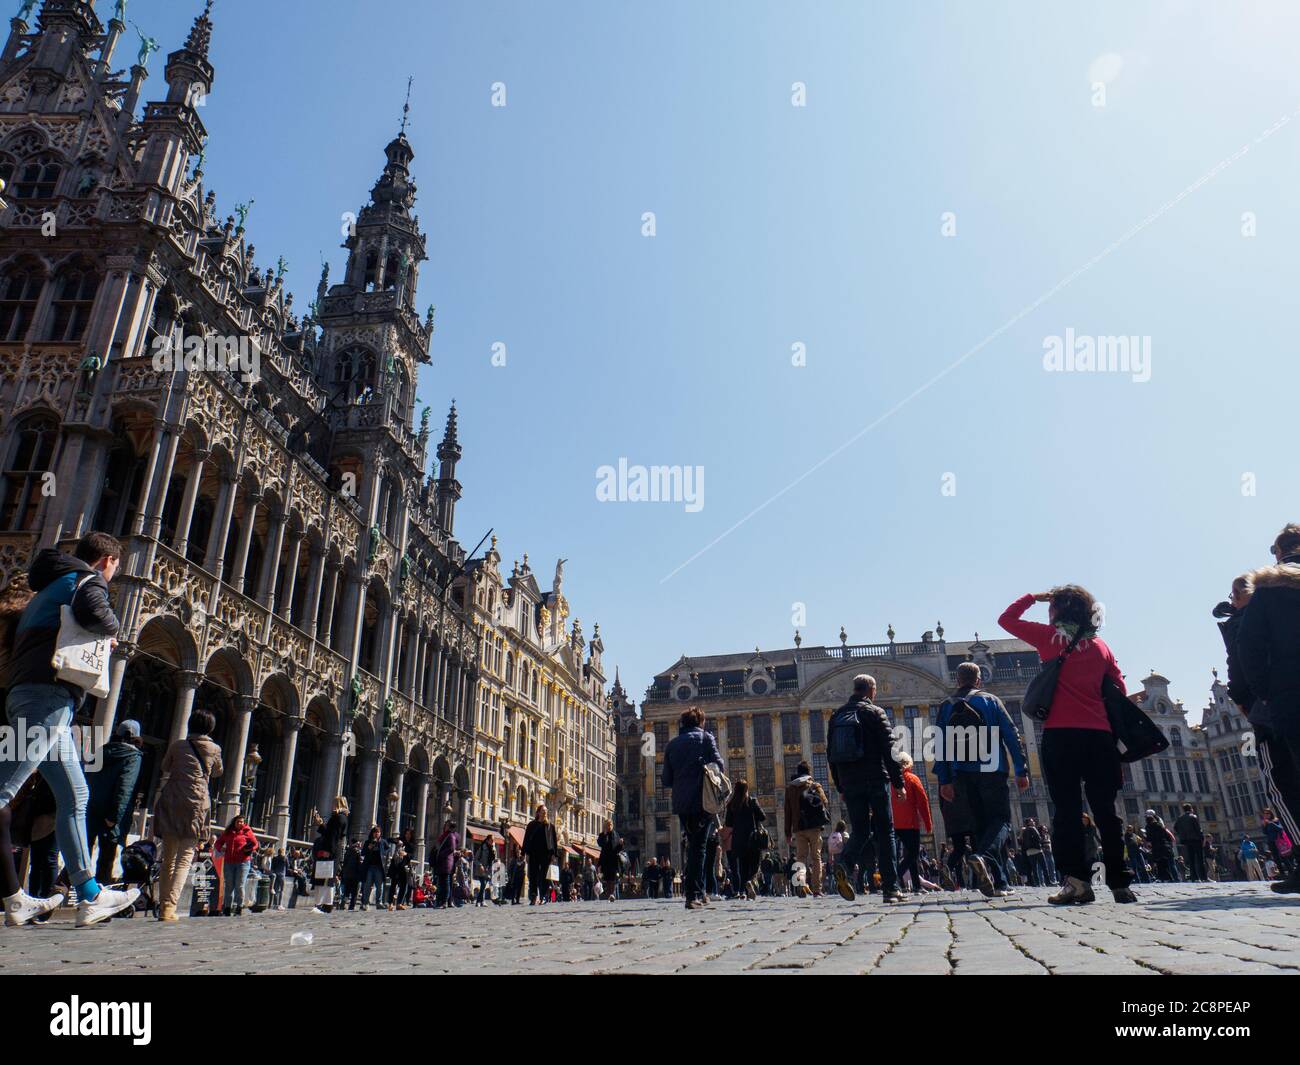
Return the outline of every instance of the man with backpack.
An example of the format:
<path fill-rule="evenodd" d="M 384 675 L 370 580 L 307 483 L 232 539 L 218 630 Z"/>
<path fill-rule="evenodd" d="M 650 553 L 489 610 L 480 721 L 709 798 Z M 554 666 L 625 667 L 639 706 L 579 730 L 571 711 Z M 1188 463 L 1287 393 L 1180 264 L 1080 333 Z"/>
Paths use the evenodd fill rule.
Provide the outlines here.
<path fill-rule="evenodd" d="M 966 812 L 973 827 L 973 850 L 964 859 L 973 883 L 985 897 L 994 898 L 1010 895 L 1001 859 L 1011 834 L 1010 796 L 1007 783 L 1008 760 L 1014 764 L 1018 787 L 1023 792 L 1029 788 L 1028 765 L 1020 735 L 1002 701 L 995 695 L 978 688 L 981 677 L 979 664 L 964 661 L 956 668 L 957 690 L 940 708 L 935 722 L 943 741 L 942 758 L 936 758 L 933 768 L 940 783 L 940 798 Z M 990 750 L 969 741 L 980 737 L 991 738 Z M 980 760 L 981 753 L 993 756 L 991 760 Z"/>
<path fill-rule="evenodd" d="M 827 736 L 827 754 L 834 784 L 846 803 L 852 831 L 834 871 L 835 885 L 841 896 L 850 901 L 857 897 L 848 877 L 869 843 L 874 842 L 881 879 L 882 899 L 889 904 L 903 901 L 897 889 L 896 848 L 892 817 L 892 788 L 903 789 L 902 771 L 892 755 L 893 737 L 885 712 L 872 701 L 877 687 L 874 678 L 863 673 L 854 678 L 852 697 L 831 716 Z"/>
<path fill-rule="evenodd" d="M 808 871 L 808 883 L 813 897 L 820 897 L 822 893 L 822 829 L 830 824 L 827 796 L 819 783 L 813 778 L 810 763 L 802 761 L 796 766 L 796 776 L 785 786 L 784 821 L 787 846 L 792 847 L 798 861 L 803 862 Z"/>

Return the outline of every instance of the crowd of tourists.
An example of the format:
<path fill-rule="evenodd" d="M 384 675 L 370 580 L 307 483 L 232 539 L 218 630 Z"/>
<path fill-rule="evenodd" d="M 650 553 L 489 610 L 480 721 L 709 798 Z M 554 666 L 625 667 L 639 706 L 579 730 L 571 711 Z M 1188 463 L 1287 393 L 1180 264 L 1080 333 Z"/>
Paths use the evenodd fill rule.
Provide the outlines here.
<path fill-rule="evenodd" d="M 525 892 L 530 906 L 634 897 L 681 899 L 689 910 L 726 898 L 878 894 L 887 905 L 911 893 L 972 889 L 989 898 L 1007 898 L 1019 886 L 1055 886 L 1050 904 L 1089 904 L 1103 882 L 1118 903 L 1135 903 L 1134 883 L 1270 878 L 1275 893 L 1300 893 L 1300 870 L 1294 857 L 1300 786 L 1300 526 L 1291 523 L 1274 539 L 1274 564 L 1236 577 L 1227 600 L 1214 607 L 1227 654 L 1228 694 L 1249 720 L 1269 801 L 1256 837 L 1216 841 L 1187 804 L 1171 826 L 1150 809 L 1141 825 L 1125 824 L 1115 808 L 1125 762 L 1148 756 L 1154 727 L 1127 697 L 1115 655 L 1098 634 L 1099 606 L 1085 588 L 1069 584 L 1017 598 L 998 618 L 1002 627 L 1037 650 L 1043 665 L 1021 708 L 1042 721 L 1041 768 L 1054 810 L 1051 828 L 1030 818 L 1013 828 L 1008 777 L 1024 792 L 1031 772 L 1019 731 L 999 696 L 982 689 L 980 665 L 962 662 L 936 720 L 939 731 L 981 729 L 994 738 L 992 757 L 944 745 L 931 766 L 946 838 L 940 854 L 929 854 L 921 841 L 934 832 L 926 786 L 911 758 L 899 748 L 870 674 L 854 677 L 852 695 L 829 719 L 826 746 L 830 780 L 849 816 L 831 826 L 827 788 L 802 761 L 786 787 L 781 812 L 772 824 L 745 780 L 729 781 L 716 743 L 697 708 L 686 709 L 664 755 L 662 777 L 683 834 L 680 869 L 666 856 L 651 857 L 637 870 L 609 820 L 597 840 L 598 857 L 571 855 L 541 804 L 519 839 L 506 829 L 472 844 L 446 821 L 423 868 L 413 830 L 387 837 L 377 825 L 353 839 L 347 800 L 338 796 L 327 819 L 314 813 L 315 838 L 308 848 L 265 847 L 239 814 L 213 835 L 210 794 L 224 771 L 212 713 L 197 708 L 164 754 L 149 836 L 126 845 L 141 761 L 141 725 L 129 718 L 115 725 L 89 786 L 71 728 L 99 683 L 73 661 L 77 641 L 113 641 L 119 625 L 108 593 L 123 551 L 112 536 L 88 533 L 71 552 L 38 551 L 28 572 L 0 591 L 0 693 L 14 734 L 46 736 L 46 743 L 0 747 L 0 894 L 9 926 L 44 920 L 67 901 L 75 901 L 77 926 L 93 925 L 146 904 L 164 921 L 176 921 L 185 884 L 193 884 L 189 912 L 238 916 L 247 908 L 292 908 L 308 898 L 317 912 L 522 904 Z M 1036 602 L 1047 605 L 1046 623 L 1023 617 Z M 120 857 L 123 882 L 110 885 Z"/>

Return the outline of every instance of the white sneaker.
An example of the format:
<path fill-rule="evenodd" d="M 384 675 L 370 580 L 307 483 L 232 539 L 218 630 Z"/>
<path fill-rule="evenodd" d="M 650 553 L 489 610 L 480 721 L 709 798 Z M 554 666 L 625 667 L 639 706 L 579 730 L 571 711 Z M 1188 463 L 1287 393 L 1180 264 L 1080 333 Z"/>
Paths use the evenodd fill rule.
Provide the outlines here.
<path fill-rule="evenodd" d="M 103 888 L 93 901 L 82 901 L 77 907 L 76 927 L 87 927 L 107 919 L 133 906 L 140 894 L 140 888 L 132 888 L 125 890 Z"/>
<path fill-rule="evenodd" d="M 65 901 L 65 894 L 59 893 L 45 899 L 35 898 L 21 891 L 4 899 L 5 924 L 10 927 L 19 927 L 36 918 L 56 910 Z"/>

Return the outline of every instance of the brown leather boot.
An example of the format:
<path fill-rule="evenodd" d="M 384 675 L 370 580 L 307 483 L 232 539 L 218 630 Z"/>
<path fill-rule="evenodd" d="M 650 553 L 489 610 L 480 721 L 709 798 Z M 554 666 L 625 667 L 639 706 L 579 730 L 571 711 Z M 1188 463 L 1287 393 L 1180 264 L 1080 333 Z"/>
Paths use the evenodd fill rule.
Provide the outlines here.
<path fill-rule="evenodd" d="M 175 904 L 163 903 L 160 910 L 159 920 L 169 922 L 178 921 Z"/>

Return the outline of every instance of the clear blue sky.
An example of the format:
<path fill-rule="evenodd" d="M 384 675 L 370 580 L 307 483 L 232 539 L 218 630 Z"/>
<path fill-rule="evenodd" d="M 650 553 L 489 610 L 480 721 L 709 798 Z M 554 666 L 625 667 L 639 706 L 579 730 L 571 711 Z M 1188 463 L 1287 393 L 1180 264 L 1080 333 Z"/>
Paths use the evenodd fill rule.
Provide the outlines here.
<path fill-rule="evenodd" d="M 468 548 L 495 525 L 506 562 L 526 551 L 542 578 L 566 556 L 566 592 L 588 635 L 595 621 L 632 697 L 679 655 L 790 645 L 792 603 L 807 604 L 806 643 L 882 641 L 888 623 L 909 640 L 941 620 L 950 639 L 999 636 L 995 618 L 1017 594 L 1068 581 L 1083 582 L 1107 605 L 1106 635 L 1134 689 L 1150 667 L 1168 676 L 1196 719 L 1222 648 L 1209 611 L 1241 569 L 1264 564 L 1275 530 L 1300 514 L 1294 443 L 1300 228 L 1300 116 L 1260 141 L 1261 134 L 1300 107 L 1300 8 L 1288 3 L 1023 3 L 503 2 L 217 2 L 212 56 L 217 80 L 203 116 L 211 134 L 207 174 L 222 213 L 256 196 L 249 229 L 264 264 L 284 254 L 300 307 L 312 297 L 322 251 L 340 274 L 339 216 L 364 201 L 398 123 L 408 74 L 415 74 L 410 133 L 431 260 L 422 267 L 419 303 L 438 306 L 433 365 L 419 385 L 438 425 L 452 395 L 461 410 L 459 537 Z M 1043 371 L 1044 337 L 1075 333 L 1151 337 L 1152 380 Z M 705 467 L 705 506 L 596 502 L 596 469 L 619 461 Z M 668 580 L 663 577 L 1245 146 L 1234 161 Z M 131 0 L 129 16 L 163 43 L 152 70 L 182 41 L 199 0 Z M 807 84 L 807 107 L 791 107 L 793 82 Z M 1092 81 L 1107 78 L 1105 107 L 1094 107 Z M 957 236 L 940 235 L 942 213 L 956 212 Z M 640 235 L 644 211 L 656 212 L 657 236 Z M 491 107 L 491 85 L 506 84 L 507 107 Z M 791 366 L 793 343 L 807 345 L 807 366 Z M 496 341 L 507 345 L 507 366 L 490 363 Z M 1245 211 L 1256 216 L 1257 236 L 1241 236 Z M 956 496 L 940 493 L 947 472 L 956 474 Z"/>

